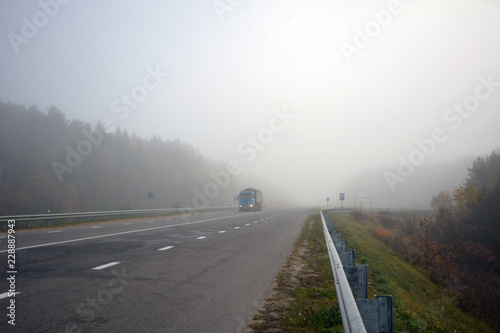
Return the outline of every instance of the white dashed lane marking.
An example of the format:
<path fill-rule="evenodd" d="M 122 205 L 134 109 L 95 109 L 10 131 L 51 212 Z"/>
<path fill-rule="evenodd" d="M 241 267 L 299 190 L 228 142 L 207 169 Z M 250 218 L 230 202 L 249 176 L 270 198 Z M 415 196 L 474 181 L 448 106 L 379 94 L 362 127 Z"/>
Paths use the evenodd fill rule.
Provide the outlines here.
<path fill-rule="evenodd" d="M 63 231 L 61 230 L 55 230 L 51 231 L 46 232 L 48 233 L 58 233 Z"/>
<path fill-rule="evenodd" d="M 168 246 L 164 247 L 157 250 L 162 251 L 168 250 L 173 248 L 175 246 Z"/>
<path fill-rule="evenodd" d="M 94 226 L 90 228 L 96 229 L 99 228 L 102 228 L 102 226 Z"/>
<path fill-rule="evenodd" d="M 92 268 L 94 270 L 100 270 L 114 266 L 119 264 L 122 262 L 113 262 L 106 264 L 102 265 Z"/>
<path fill-rule="evenodd" d="M 199 240 L 207 238 L 206 236 L 201 236 L 199 237 L 195 238 L 198 240 Z"/>
<path fill-rule="evenodd" d="M 0 299 L 7 298 L 7 297 L 11 297 L 13 295 L 11 294 L 17 295 L 21 293 L 19 292 L 15 292 L 13 293 L 7 292 L 5 293 L 0 294 Z"/>
<path fill-rule="evenodd" d="M 106 234 L 80 238 L 66 240 L 55 242 L 46 243 L 28 246 L 16 248 L 16 251 L 22 250 L 49 246 L 61 244 L 77 242 L 82 241 L 109 237 L 118 235 L 122 235 L 136 233 L 147 231 L 157 230 L 171 228 L 181 226 L 185 226 L 197 224 L 204 223 L 212 221 L 225 219 L 240 216 L 242 215 L 229 215 L 231 216 L 218 217 L 210 219 L 199 221 L 193 221 L 185 223 L 181 223 L 163 226 L 154 227 L 135 230 L 125 231 Z M 4 250 L 0 250 L 0 254 L 9 251 L 6 249 Z M 103 226 L 96 226 L 95 228 L 100 228 Z"/>

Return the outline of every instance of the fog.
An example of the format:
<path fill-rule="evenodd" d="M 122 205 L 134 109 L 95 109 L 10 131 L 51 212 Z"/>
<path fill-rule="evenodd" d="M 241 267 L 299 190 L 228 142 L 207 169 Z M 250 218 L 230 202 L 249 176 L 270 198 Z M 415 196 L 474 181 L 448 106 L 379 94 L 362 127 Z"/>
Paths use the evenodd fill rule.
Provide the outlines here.
<path fill-rule="evenodd" d="M 155 135 L 166 140 L 178 139 L 193 146 L 224 169 L 238 166 L 230 180 L 236 185 L 261 189 L 265 199 L 294 204 L 325 205 L 325 198 L 331 198 L 330 205 L 339 205 L 338 193 L 346 193 L 346 205 L 353 205 L 355 196 L 372 197 L 374 206 L 428 206 L 432 196 L 442 189 L 450 189 L 466 180 L 467 168 L 475 157 L 485 155 L 500 147 L 500 4 L 495 1 L 368 1 L 361 3 L 334 1 L 231 1 L 227 0 L 187 1 L 71 1 L 42 0 L 27 2 L 5 1 L 0 4 L 1 59 L 0 100 L 27 105 L 38 105 L 43 111 L 53 104 L 69 117 L 96 125 L 99 121 L 111 132 L 117 127 L 145 138 Z"/>

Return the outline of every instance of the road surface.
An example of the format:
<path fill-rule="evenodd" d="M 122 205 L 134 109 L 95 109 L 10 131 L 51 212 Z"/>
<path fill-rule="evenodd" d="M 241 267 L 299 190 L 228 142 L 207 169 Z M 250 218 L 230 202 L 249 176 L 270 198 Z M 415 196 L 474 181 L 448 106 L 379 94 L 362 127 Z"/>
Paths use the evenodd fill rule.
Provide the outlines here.
<path fill-rule="evenodd" d="M 0 332 L 241 332 L 263 298 L 273 279 L 300 233 L 308 214 L 306 210 L 288 209 L 247 213 L 235 211 L 197 214 L 193 215 L 134 219 L 59 228 L 16 231 L 16 252 L 15 297 L 8 297 L 9 290 L 6 233 L 0 234 L 0 257 L 3 277 L 0 283 Z M 7 308 L 11 299 L 15 299 L 15 326 L 8 324 Z"/>

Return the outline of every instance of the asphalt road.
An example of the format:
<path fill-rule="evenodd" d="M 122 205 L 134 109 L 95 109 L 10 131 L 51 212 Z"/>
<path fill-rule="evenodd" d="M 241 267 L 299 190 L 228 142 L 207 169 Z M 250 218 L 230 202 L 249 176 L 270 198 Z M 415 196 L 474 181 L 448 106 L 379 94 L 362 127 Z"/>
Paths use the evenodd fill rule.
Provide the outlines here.
<path fill-rule="evenodd" d="M 172 217 L 126 220 L 62 228 L 16 231 L 16 252 L 15 297 L 8 297 L 9 283 L 6 233 L 0 234 L 0 256 L 2 272 L 0 284 L 0 332 L 237 332 L 241 332 L 263 298 L 273 279 L 300 233 L 308 214 L 304 209 L 268 210 L 253 213 L 223 212 Z M 9 301 L 15 299 L 15 326 L 8 324 Z"/>

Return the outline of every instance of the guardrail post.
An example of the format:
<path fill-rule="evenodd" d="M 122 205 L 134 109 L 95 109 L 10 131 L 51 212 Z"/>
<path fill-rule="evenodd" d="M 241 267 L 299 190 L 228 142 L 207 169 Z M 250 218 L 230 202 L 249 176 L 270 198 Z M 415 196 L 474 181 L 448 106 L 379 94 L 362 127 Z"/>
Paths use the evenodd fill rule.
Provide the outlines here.
<path fill-rule="evenodd" d="M 354 266 L 355 264 L 355 250 L 351 249 L 347 250 L 347 242 L 346 240 L 342 240 L 342 235 L 335 232 L 331 234 L 332 240 L 334 244 L 341 261 L 344 266 Z"/>
<path fill-rule="evenodd" d="M 331 235 L 335 233 L 337 233 L 337 231 L 333 224 L 330 220 L 326 220 L 325 222 L 327 226 L 328 231 Z"/>
<path fill-rule="evenodd" d="M 392 296 L 375 296 L 375 299 L 356 299 L 356 302 L 367 332 L 393 333 Z"/>
<path fill-rule="evenodd" d="M 342 235 L 335 233 L 334 233 L 330 235 L 337 251 L 339 251 L 341 249 L 342 243 Z"/>
<path fill-rule="evenodd" d="M 364 298 L 368 298 L 367 284 L 367 265 L 358 265 L 354 266 L 344 266 L 343 268 L 352 291 L 355 296 L 360 299 Z"/>
<path fill-rule="evenodd" d="M 339 252 L 338 253 L 343 266 L 355 266 L 355 250 L 353 249 L 349 249 L 351 250 L 346 250 Z"/>

